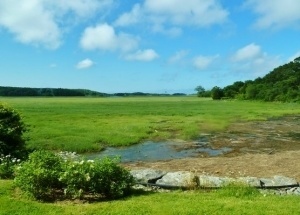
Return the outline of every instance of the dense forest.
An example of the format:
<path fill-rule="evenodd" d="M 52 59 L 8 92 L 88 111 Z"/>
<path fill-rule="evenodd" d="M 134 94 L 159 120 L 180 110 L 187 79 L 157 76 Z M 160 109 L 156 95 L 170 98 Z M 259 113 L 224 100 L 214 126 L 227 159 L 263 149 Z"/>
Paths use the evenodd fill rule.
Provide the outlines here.
<path fill-rule="evenodd" d="M 293 61 L 284 65 L 278 67 L 263 77 L 260 77 L 254 80 L 248 80 L 244 82 L 238 81 L 234 83 L 223 88 L 217 87 L 217 86 L 210 90 L 206 92 L 200 85 L 195 89 L 198 93 L 198 96 L 203 97 L 210 96 L 214 99 L 233 99 L 255 100 L 270 101 L 293 102 L 300 102 L 300 56 Z"/>

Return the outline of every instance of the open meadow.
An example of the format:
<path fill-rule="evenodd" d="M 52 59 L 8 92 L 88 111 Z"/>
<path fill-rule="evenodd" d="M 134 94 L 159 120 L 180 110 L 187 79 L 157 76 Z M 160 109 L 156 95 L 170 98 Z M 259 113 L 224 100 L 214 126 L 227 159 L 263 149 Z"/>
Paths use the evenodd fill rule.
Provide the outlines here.
<path fill-rule="evenodd" d="M 274 103 L 228 100 L 216 101 L 194 97 L 167 97 L 97 98 L 0 98 L 0 100 L 19 111 L 23 117 L 23 121 L 30 127 L 26 135 L 29 139 L 27 143 L 30 148 L 48 149 L 58 151 L 62 150 L 75 151 L 80 153 L 98 151 L 107 146 L 125 146 L 139 143 L 148 140 L 159 140 L 178 139 L 192 141 L 204 134 L 211 133 L 216 145 L 231 143 L 226 138 L 232 139 L 230 135 L 243 134 L 243 129 L 250 130 L 257 134 L 259 138 L 249 139 L 271 140 L 271 146 L 275 147 L 273 139 L 269 137 L 279 129 L 288 133 L 291 139 L 290 143 L 284 142 L 285 148 L 281 148 L 276 145 L 278 152 L 264 151 L 266 144 L 256 152 L 233 153 L 225 156 L 213 157 L 201 157 L 172 160 L 164 162 L 139 162 L 126 165 L 130 168 L 147 168 L 177 170 L 186 170 L 224 176 L 241 176 L 241 171 L 248 176 L 272 176 L 277 173 L 300 179 L 300 175 L 296 170 L 300 168 L 300 151 L 292 148 L 292 144 L 299 143 L 298 131 L 294 131 L 295 126 L 300 126 L 298 122 L 300 111 L 300 104 L 294 103 Z M 100 201 L 90 202 L 82 200 L 61 200 L 45 203 L 35 201 L 28 198 L 17 189 L 12 180 L 0 180 L 0 214 L 104 214 L 299 214 L 299 196 L 287 196 L 263 195 L 253 188 L 225 188 L 218 190 L 206 190 L 176 191 L 160 193 L 149 191 L 136 191 L 132 196 L 112 201 Z M 287 121 L 287 130 L 283 129 L 285 125 Z M 279 144 L 281 139 L 276 137 Z M 285 168 L 292 165 L 294 168 Z"/>
<path fill-rule="evenodd" d="M 238 101 L 232 100 L 214 101 L 210 99 L 203 99 L 192 97 L 134 97 L 126 98 L 120 97 L 98 98 L 51 98 L 29 97 L 1 97 L 0 101 L 5 103 L 19 111 L 23 117 L 23 121 L 29 126 L 29 131 L 25 135 L 30 139 L 27 141 L 29 148 L 38 148 L 54 150 L 62 150 L 75 151 L 79 153 L 85 152 L 98 151 L 107 146 L 123 146 L 130 145 L 142 142 L 146 140 L 164 140 L 171 139 L 194 140 L 202 133 L 222 131 L 234 122 L 254 120 L 265 120 L 271 117 L 275 117 L 285 115 L 294 115 L 300 113 L 300 103 L 271 103 L 252 101 Z"/>
<path fill-rule="evenodd" d="M 21 215 L 34 214 L 38 215 L 42 214 L 46 215 L 67 214 L 73 215 L 82 214 L 86 215 L 105 214 L 131 215 L 150 214 L 221 214 L 247 214 L 251 215 L 255 214 L 259 215 L 270 214 L 299 214 L 299 207 L 300 205 L 298 196 L 275 196 L 271 195 L 265 196 L 252 189 L 228 189 L 214 190 L 209 192 L 205 191 L 175 191 L 168 193 L 138 192 L 132 196 L 118 200 L 112 201 L 91 202 L 77 201 L 60 201 L 53 203 L 46 203 L 38 202 L 28 199 L 20 194 L 13 186 L 11 181 L 0 180 L 0 215 Z"/>

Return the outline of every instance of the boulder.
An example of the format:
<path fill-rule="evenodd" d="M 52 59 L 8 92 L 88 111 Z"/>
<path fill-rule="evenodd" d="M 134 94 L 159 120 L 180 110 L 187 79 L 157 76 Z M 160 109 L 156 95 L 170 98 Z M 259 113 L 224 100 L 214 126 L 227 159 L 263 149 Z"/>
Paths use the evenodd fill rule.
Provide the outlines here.
<path fill-rule="evenodd" d="M 190 172 L 186 171 L 180 171 L 178 172 L 170 172 L 163 176 L 161 179 L 157 180 L 156 184 L 159 185 L 174 187 L 190 188 L 194 188 L 198 186 L 198 179 L 196 175 Z"/>
<path fill-rule="evenodd" d="M 218 177 L 214 176 L 200 175 L 199 178 L 199 185 L 202 187 L 221 187 L 231 183 L 234 182 L 234 179 L 226 177 Z"/>
<path fill-rule="evenodd" d="M 270 187 L 275 186 L 273 187 L 284 186 L 293 186 L 298 185 L 297 181 L 295 179 L 283 176 L 275 176 L 272 178 L 260 178 L 262 188 L 263 187 Z"/>
<path fill-rule="evenodd" d="M 259 179 L 256 177 L 239 177 L 237 180 L 238 183 L 242 183 L 249 186 L 254 187 L 258 187 L 262 186 L 260 184 L 260 179 Z"/>
<path fill-rule="evenodd" d="M 138 183 L 155 183 L 156 181 L 157 180 L 163 177 L 166 173 L 166 172 L 161 170 L 147 169 L 144 169 L 140 170 L 131 170 L 130 172 L 131 174 L 135 179 Z"/>

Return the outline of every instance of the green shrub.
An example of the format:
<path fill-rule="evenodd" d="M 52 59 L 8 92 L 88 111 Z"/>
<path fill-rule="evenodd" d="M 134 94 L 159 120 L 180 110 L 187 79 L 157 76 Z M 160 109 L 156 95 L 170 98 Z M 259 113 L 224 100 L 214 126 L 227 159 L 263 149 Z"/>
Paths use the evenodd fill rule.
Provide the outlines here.
<path fill-rule="evenodd" d="M 59 155 L 46 151 L 37 151 L 29 155 L 29 159 L 16 169 L 15 183 L 19 188 L 35 198 L 39 200 L 53 200 L 59 196 L 57 195 L 64 193 L 66 198 L 80 198 L 87 196 L 97 197 L 113 199 L 128 195 L 134 182 L 132 175 L 124 168 L 118 165 L 118 160 L 106 158 L 101 160 L 86 160 L 75 156 L 64 153 Z"/>
<path fill-rule="evenodd" d="M 0 179 L 9 179 L 13 178 L 14 174 L 14 168 L 20 164 L 21 160 L 13 157 L 10 155 L 0 155 Z"/>
<path fill-rule="evenodd" d="M 65 185 L 64 193 L 68 196 L 75 198 L 81 198 L 85 194 L 101 195 L 101 197 L 108 198 L 112 199 L 121 197 L 129 193 L 130 189 L 133 184 L 133 178 L 128 171 L 118 165 L 118 160 L 106 158 L 102 160 L 86 160 L 82 159 L 81 161 L 69 161 L 65 163 L 63 171 L 60 177 L 60 181 Z"/>
<path fill-rule="evenodd" d="M 62 188 L 62 183 L 58 180 L 59 176 L 62 171 L 62 158 L 54 153 L 46 151 L 37 151 L 30 154 L 28 160 L 23 163 L 20 167 L 16 168 L 15 177 L 15 182 L 17 186 L 31 196 L 33 196 L 35 199 L 46 200 L 54 198 L 57 191 Z"/>
<path fill-rule="evenodd" d="M 25 150 L 25 141 L 23 137 L 23 133 L 26 131 L 26 127 L 24 123 L 23 124 L 22 119 L 18 112 L 11 108 L 7 107 L 2 104 L 0 104 L 0 154 L 7 155 L 12 155 L 12 156 L 20 158 L 20 157 L 24 156 Z"/>

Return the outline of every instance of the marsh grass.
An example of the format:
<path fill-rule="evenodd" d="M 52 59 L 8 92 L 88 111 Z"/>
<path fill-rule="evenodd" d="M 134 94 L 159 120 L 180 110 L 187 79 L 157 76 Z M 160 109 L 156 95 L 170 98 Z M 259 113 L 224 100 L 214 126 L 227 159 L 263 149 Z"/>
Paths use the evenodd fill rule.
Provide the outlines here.
<path fill-rule="evenodd" d="M 30 131 L 26 134 L 29 139 L 28 144 L 29 148 L 35 148 L 55 150 L 63 150 L 80 152 L 97 151 L 102 149 L 106 146 L 123 146 L 135 144 L 147 140 L 185 139 L 186 140 L 196 139 L 201 133 L 221 131 L 233 122 L 245 120 L 265 120 L 271 117 L 275 117 L 290 114 L 300 114 L 300 104 L 288 103 L 273 103 L 242 101 L 215 101 L 189 96 L 191 97 L 144 97 L 122 98 L 49 98 L 10 98 L 4 97 L 0 98 L 0 102 L 4 102 L 20 111 L 26 124 L 30 125 Z"/>
<path fill-rule="evenodd" d="M 20 215 L 35 214 L 51 215 L 58 214 L 71 214 L 75 215 L 80 214 L 119 214 L 123 215 L 142 214 L 220 214 L 278 214 L 299 214 L 299 196 L 265 196 L 258 194 L 251 194 L 247 191 L 243 191 L 243 194 L 238 197 L 227 190 L 224 191 L 220 190 L 215 192 L 193 191 L 176 191 L 168 193 L 140 192 L 130 197 L 118 200 L 112 201 L 91 202 L 91 203 L 79 201 L 59 201 L 55 203 L 43 203 L 34 201 L 26 198 L 14 188 L 12 180 L 0 180 L 0 215 L 8 214 L 12 215 L 16 214 Z"/>

